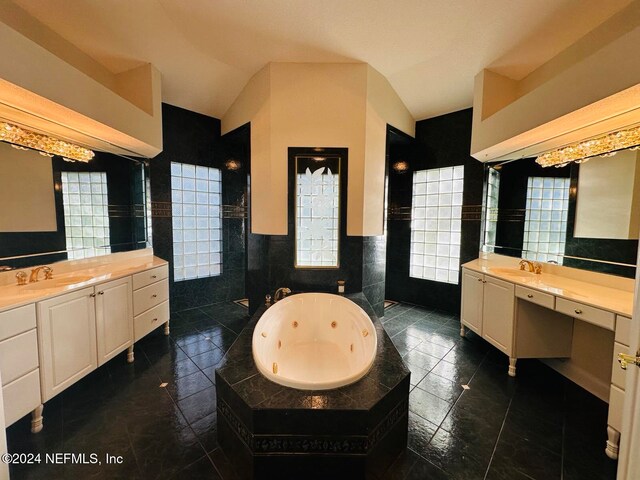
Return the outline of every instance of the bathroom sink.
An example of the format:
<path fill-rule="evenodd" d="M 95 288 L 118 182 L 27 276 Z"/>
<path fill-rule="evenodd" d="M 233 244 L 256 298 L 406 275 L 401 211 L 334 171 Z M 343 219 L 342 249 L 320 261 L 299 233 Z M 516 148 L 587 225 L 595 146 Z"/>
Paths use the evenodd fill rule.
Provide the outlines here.
<path fill-rule="evenodd" d="M 37 282 L 33 283 L 29 283 L 25 288 L 32 290 L 43 290 L 67 286 L 84 282 L 95 277 L 91 275 L 74 275 L 72 276 L 68 276 L 56 278 L 56 277 L 50 280 L 41 280 Z"/>
<path fill-rule="evenodd" d="M 496 267 L 494 268 L 490 268 L 490 271 L 497 274 L 502 275 L 521 278 L 535 278 L 536 274 L 516 268 L 502 267 Z"/>
<path fill-rule="evenodd" d="M 94 275 L 74 275 L 74 276 L 55 278 L 54 277 L 53 282 L 57 285 L 63 286 L 75 284 L 85 282 L 94 278 Z"/>

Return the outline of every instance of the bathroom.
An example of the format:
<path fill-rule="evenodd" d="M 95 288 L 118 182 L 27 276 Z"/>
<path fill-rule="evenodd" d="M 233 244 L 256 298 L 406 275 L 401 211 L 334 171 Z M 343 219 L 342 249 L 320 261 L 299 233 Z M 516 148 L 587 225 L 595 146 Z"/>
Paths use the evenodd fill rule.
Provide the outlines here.
<path fill-rule="evenodd" d="M 2 423 L 0 478 L 154 478 L 581 479 L 639 479 L 636 355 L 640 333 L 634 306 L 640 207 L 640 65 L 633 54 L 640 39 L 640 1 L 452 3 L 408 2 L 403 8 L 357 0 L 320 5 L 313 2 L 81 2 L 13 0 L 0 4 L 0 31 L 5 59 L 0 66 L 0 367 Z"/>

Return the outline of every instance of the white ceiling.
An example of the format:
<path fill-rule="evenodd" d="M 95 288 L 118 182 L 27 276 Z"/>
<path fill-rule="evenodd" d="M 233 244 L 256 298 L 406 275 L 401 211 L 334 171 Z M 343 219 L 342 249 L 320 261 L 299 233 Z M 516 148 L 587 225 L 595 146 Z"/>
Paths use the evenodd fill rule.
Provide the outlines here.
<path fill-rule="evenodd" d="M 156 66 L 163 74 L 163 102 L 221 118 L 251 76 L 270 61 L 293 62 L 366 62 L 385 75 L 416 119 L 423 119 L 472 106 L 473 76 L 489 65 L 499 72 L 517 79 L 523 77 L 627 5 L 630 0 L 420 0 L 13 0 L 18 5 L 114 73 L 118 73 L 148 62 Z"/>

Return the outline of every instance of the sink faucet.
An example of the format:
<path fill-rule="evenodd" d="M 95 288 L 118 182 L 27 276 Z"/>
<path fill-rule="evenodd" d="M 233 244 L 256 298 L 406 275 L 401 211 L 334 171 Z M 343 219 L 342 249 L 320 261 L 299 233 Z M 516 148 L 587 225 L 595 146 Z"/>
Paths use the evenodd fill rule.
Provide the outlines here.
<path fill-rule="evenodd" d="M 284 298 L 289 294 L 291 293 L 291 289 L 284 287 L 280 288 L 278 288 L 275 293 L 273 298 L 273 302 L 275 303 Z"/>
<path fill-rule="evenodd" d="M 42 266 L 32 269 L 31 274 L 29 278 L 29 283 L 33 283 L 38 281 L 38 275 L 41 270 L 44 271 L 45 276 L 45 280 L 49 280 L 52 279 L 53 274 L 53 270 L 51 267 L 47 266 Z"/>
<path fill-rule="evenodd" d="M 542 268 L 541 264 L 536 262 L 531 262 L 533 261 L 523 259 L 519 263 L 520 270 L 524 271 L 526 266 L 526 271 L 537 274 L 541 274 L 542 272 Z"/>

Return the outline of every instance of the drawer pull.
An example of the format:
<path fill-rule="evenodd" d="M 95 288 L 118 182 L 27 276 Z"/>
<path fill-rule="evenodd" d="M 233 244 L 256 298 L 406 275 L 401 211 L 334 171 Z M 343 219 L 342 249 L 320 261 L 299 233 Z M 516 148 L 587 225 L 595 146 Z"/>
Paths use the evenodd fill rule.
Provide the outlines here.
<path fill-rule="evenodd" d="M 480 278 L 478 278 L 477 281 L 481 282 L 484 281 Z"/>
<path fill-rule="evenodd" d="M 151 278 L 151 279 L 155 279 L 158 277 L 156 275 L 152 275 Z"/>
<path fill-rule="evenodd" d="M 97 293 L 100 295 L 104 295 L 104 291 L 101 291 Z"/>
<path fill-rule="evenodd" d="M 97 294 L 93 293 L 89 295 L 91 298 L 95 298 L 97 296 L 95 295 Z"/>
<path fill-rule="evenodd" d="M 157 294 L 154 294 L 150 297 L 153 298 L 157 298 Z"/>
<path fill-rule="evenodd" d="M 527 294 L 528 299 L 529 298 L 533 298 L 535 296 L 532 294 Z"/>
<path fill-rule="evenodd" d="M 153 317 L 152 322 L 154 322 L 158 321 L 158 318 L 154 318 Z"/>
<path fill-rule="evenodd" d="M 582 310 L 578 309 L 576 309 L 573 311 L 577 314 L 581 314 L 583 313 Z"/>

